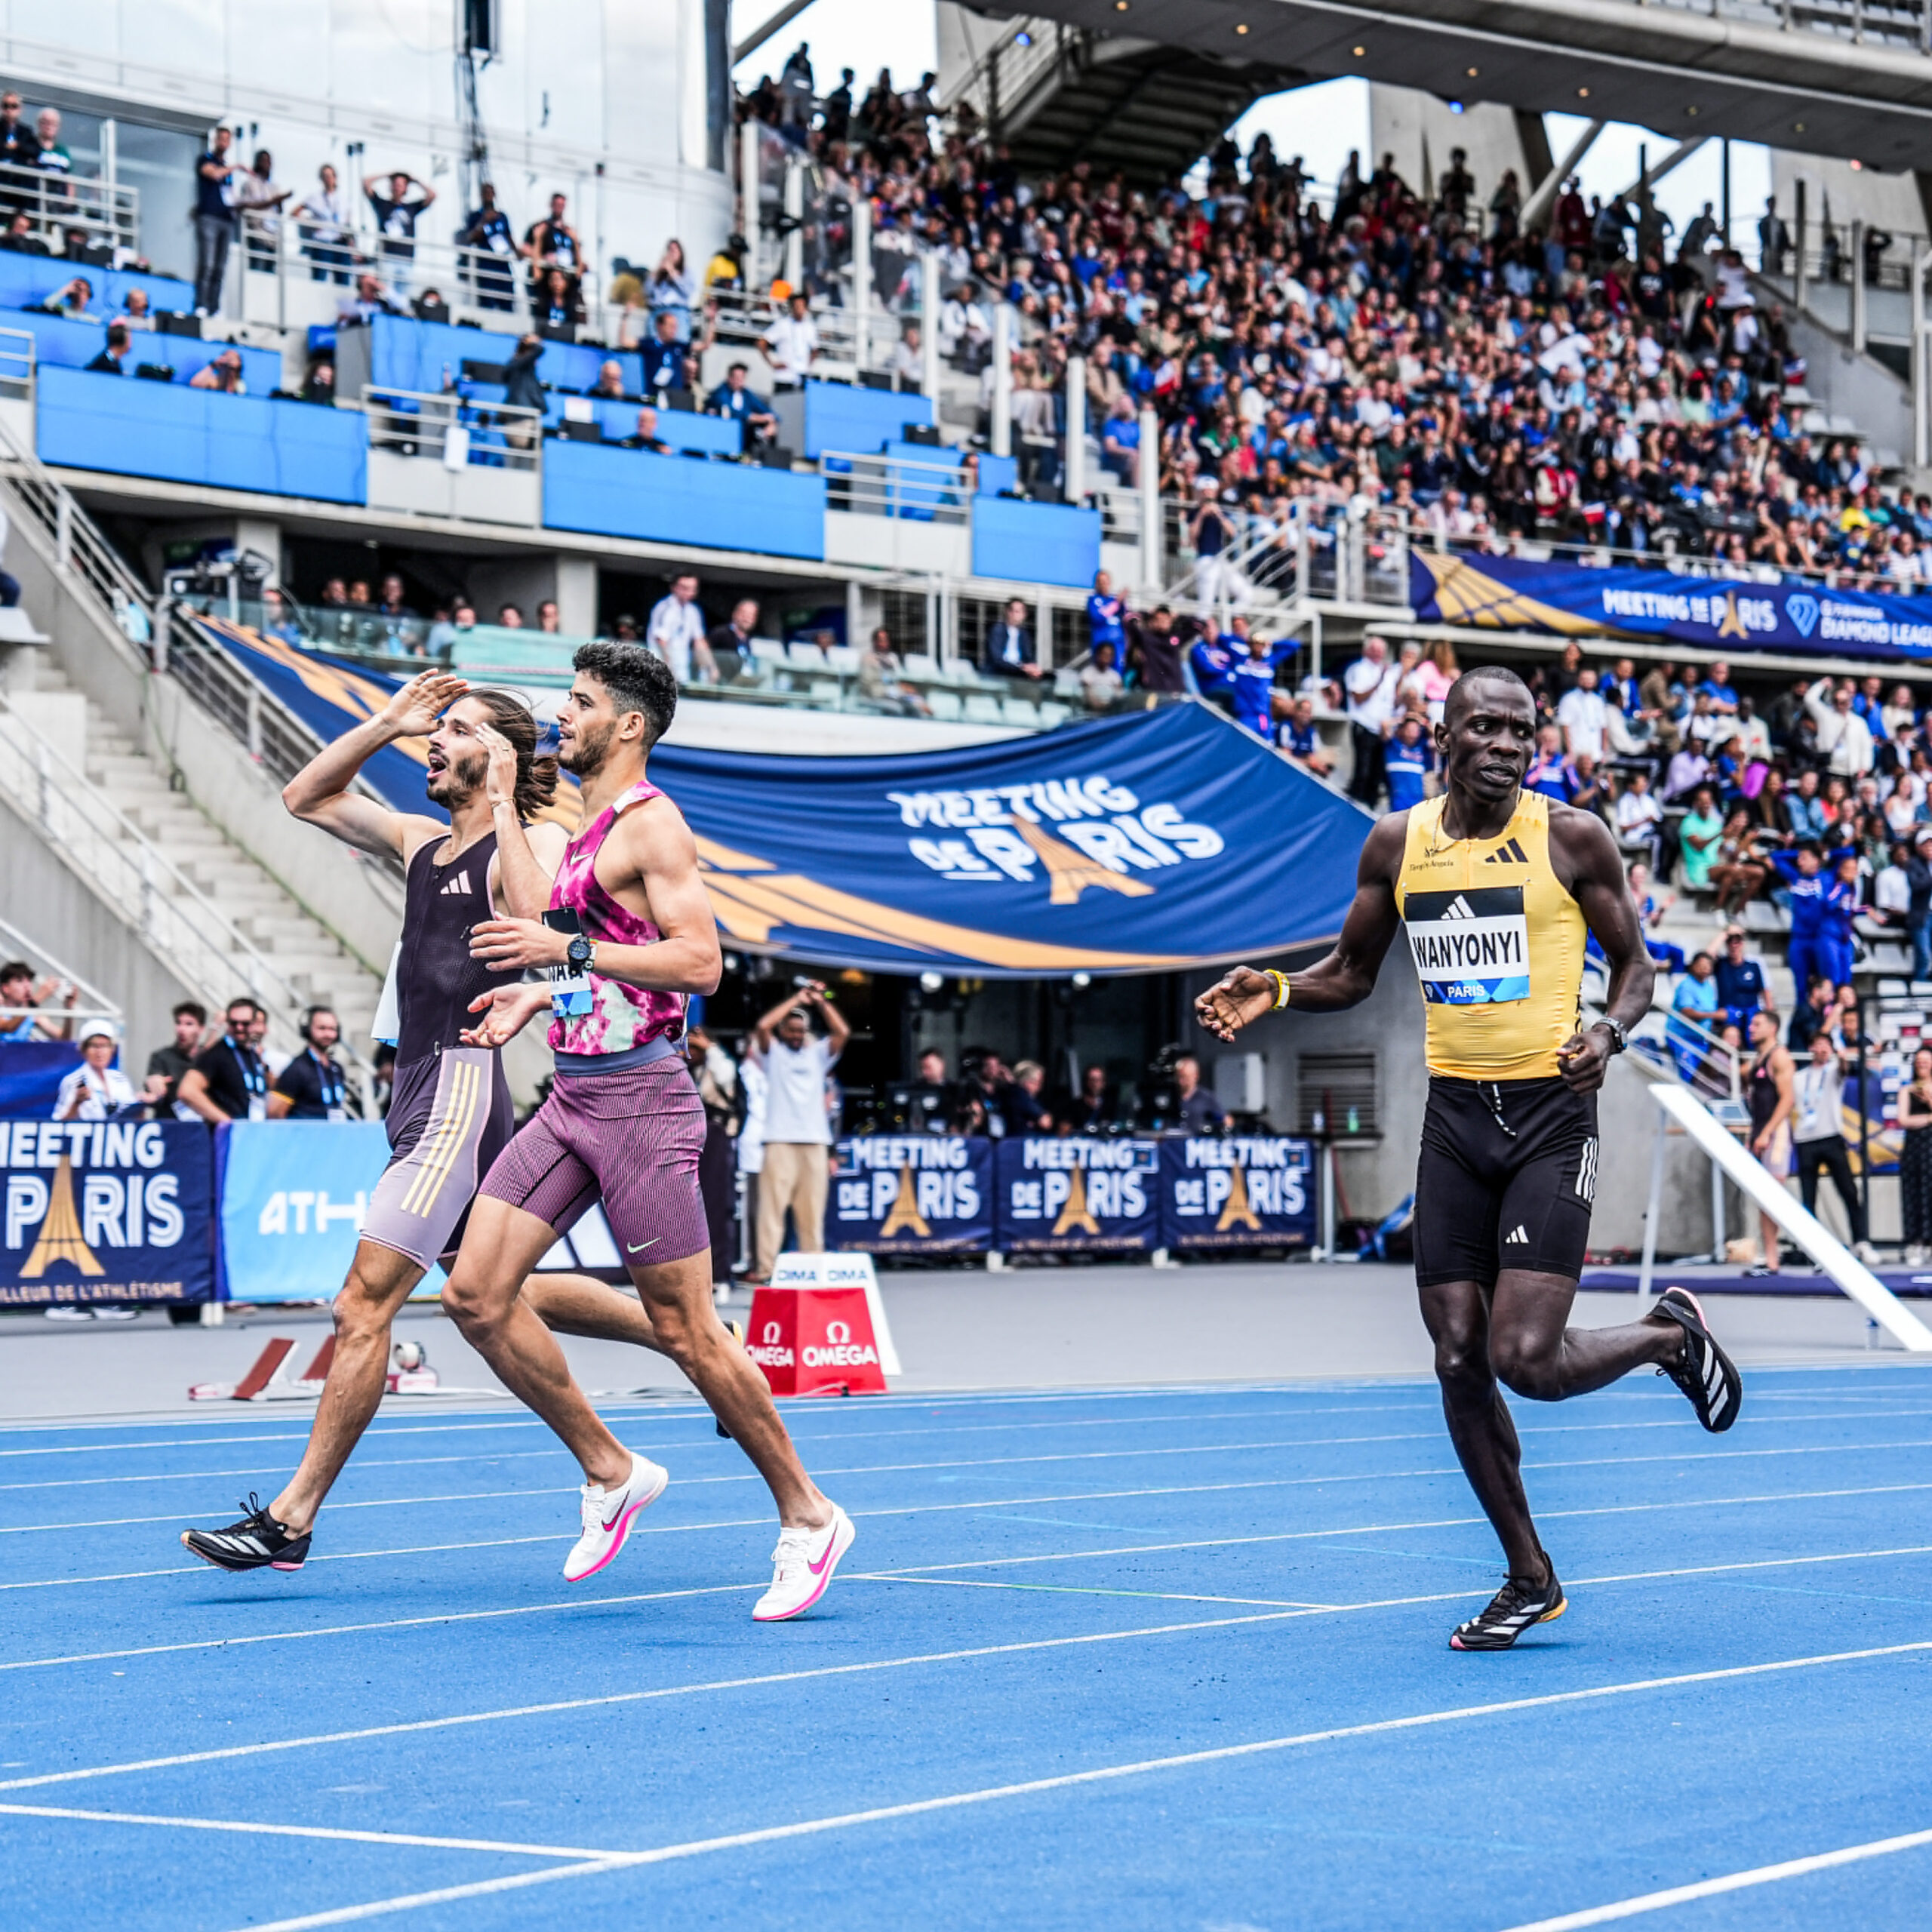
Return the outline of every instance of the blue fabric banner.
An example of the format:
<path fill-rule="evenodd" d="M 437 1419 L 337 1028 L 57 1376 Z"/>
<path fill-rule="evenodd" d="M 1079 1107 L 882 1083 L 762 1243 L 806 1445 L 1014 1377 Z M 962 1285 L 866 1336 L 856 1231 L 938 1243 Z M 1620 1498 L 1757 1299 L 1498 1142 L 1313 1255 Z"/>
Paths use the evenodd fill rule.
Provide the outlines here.
<path fill-rule="evenodd" d="M 994 743 L 888 757 L 811 758 L 658 747 L 650 768 L 690 823 L 721 934 L 728 944 L 842 968 L 916 972 L 931 968 L 999 977 L 1181 970 L 1315 946 L 1334 939 L 1354 894 L 1356 860 L 1373 819 L 1205 704 L 1191 701 Z M 399 681 L 280 644 L 222 620 L 198 620 L 321 737 L 331 739 L 380 709 Z M 411 740 L 377 753 L 363 774 L 393 808 L 440 817 L 423 799 L 425 743 Z M 549 816 L 574 829 L 577 795 L 568 781 Z"/>
<path fill-rule="evenodd" d="M 855 1137 L 838 1143 L 825 1234 L 829 1247 L 878 1254 L 938 1254 L 985 1251 L 992 1244 L 994 1201 L 992 1143 L 985 1139 L 923 1135 Z"/>
<path fill-rule="evenodd" d="M 1894 661 L 1932 659 L 1932 598 L 1825 589 L 1807 580 L 1772 583 L 1684 575 L 1663 570 L 1585 568 L 1558 563 L 1411 550 L 1411 599 L 1417 620 L 1575 637 L 1621 633 L 1740 654 L 1757 651 Z"/>
<path fill-rule="evenodd" d="M 0 1041 L 0 1120 L 17 1118 L 50 1120 L 54 1112 L 60 1084 L 67 1073 L 82 1063 L 78 1045 L 68 1041 Z"/>
<path fill-rule="evenodd" d="M 238 1302 L 331 1300 L 340 1290 L 352 1259 L 371 1194 L 389 1158 L 387 1135 L 380 1123 L 283 1121 L 232 1122 L 219 1130 L 224 1142 L 219 1211 L 222 1287 L 224 1299 Z"/>
<path fill-rule="evenodd" d="M 209 1300 L 214 1287 L 212 1243 L 213 1158 L 209 1131 L 198 1123 L 17 1121 L 0 1128 L 0 1161 L 4 1161 L 4 1246 L 0 1247 L 0 1306 L 134 1301 L 191 1302 Z"/>
<path fill-rule="evenodd" d="M 1163 1245 L 1175 1251 L 1306 1245 L 1314 1238 L 1313 1151 L 1306 1141 L 1276 1137 L 1169 1139 L 1161 1143 Z"/>
<path fill-rule="evenodd" d="M 995 1144 L 997 1248 L 1008 1252 L 1146 1253 L 1160 1244 L 1161 1142 L 1152 1139 L 1027 1137 L 1004 1139 Z"/>

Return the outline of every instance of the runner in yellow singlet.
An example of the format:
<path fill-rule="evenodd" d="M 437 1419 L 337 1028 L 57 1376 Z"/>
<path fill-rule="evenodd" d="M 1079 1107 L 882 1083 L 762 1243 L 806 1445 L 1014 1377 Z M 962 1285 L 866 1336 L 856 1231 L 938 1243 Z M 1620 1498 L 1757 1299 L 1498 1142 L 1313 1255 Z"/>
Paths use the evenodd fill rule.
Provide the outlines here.
<path fill-rule="evenodd" d="M 1238 967 L 1196 1002 L 1201 1023 L 1223 1041 L 1271 1009 L 1340 1011 L 1367 998 L 1399 924 L 1405 924 L 1425 1004 L 1429 1085 L 1416 1189 L 1414 1244 L 1423 1314 L 1433 1342 L 1448 1427 L 1463 1467 L 1505 1549 L 1509 1575 L 1492 1602 L 1451 1635 L 1457 1649 L 1507 1649 L 1528 1628 L 1563 1614 L 1567 1602 L 1534 1526 L 1520 1475 L 1520 1444 L 1498 1383 L 1528 1398 L 1554 1401 L 1598 1389 L 1641 1367 L 1654 1364 L 1678 1384 L 1708 1430 L 1727 1429 L 1738 1414 L 1741 1382 L 1687 1292 L 1672 1287 L 1640 1321 L 1601 1330 L 1567 1326 L 1585 1252 L 1599 1158 L 1595 1099 L 1609 1062 L 1651 1005 L 1654 974 L 1614 839 L 1595 816 L 1521 789 L 1535 741 L 1532 695 L 1513 672 L 1488 667 L 1467 672 L 1451 689 L 1435 736 L 1447 786 L 1443 796 L 1377 821 L 1360 854 L 1357 893 L 1335 949 L 1309 971 L 1290 975 Z M 1611 968 L 1604 1016 L 1582 1027 L 1580 998 L 1585 944 L 1593 933 Z"/>

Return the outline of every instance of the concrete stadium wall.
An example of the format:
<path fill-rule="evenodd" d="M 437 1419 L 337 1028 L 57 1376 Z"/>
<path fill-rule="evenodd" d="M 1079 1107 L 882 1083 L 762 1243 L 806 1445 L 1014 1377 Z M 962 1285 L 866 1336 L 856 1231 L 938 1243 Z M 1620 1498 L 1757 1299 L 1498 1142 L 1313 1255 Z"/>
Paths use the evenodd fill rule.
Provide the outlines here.
<path fill-rule="evenodd" d="M 138 1083 L 149 1053 L 172 1038 L 171 1005 L 192 995 L 149 952 L 136 932 L 63 863 L 32 824 L 18 817 L 10 804 L 0 800 L 0 897 L 11 923 L 120 1007 L 126 1018 L 128 1034 L 122 1063 Z"/>

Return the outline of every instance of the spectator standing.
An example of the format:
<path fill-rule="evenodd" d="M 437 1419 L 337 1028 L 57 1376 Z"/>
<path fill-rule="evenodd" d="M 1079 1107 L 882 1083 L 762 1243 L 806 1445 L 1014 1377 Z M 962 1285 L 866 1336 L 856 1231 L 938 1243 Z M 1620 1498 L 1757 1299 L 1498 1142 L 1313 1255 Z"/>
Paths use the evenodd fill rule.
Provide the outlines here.
<path fill-rule="evenodd" d="M 1564 749 L 1572 759 L 1583 753 L 1599 763 L 1604 755 L 1609 706 L 1598 689 L 1598 673 L 1592 668 L 1580 669 L 1577 685 L 1564 695 L 1556 707 L 1555 717 L 1563 731 Z"/>
<path fill-rule="evenodd" d="M 674 321 L 677 340 L 688 343 L 691 335 L 691 310 L 695 298 L 695 288 L 681 242 L 674 238 L 667 242 L 665 250 L 644 291 L 654 313 L 654 326 L 659 318 L 668 316 Z"/>
<path fill-rule="evenodd" d="M 780 1250 L 786 1212 L 791 1211 L 801 1251 L 822 1253 L 831 1132 L 827 1103 L 827 1080 L 849 1037 L 850 1028 L 819 982 L 793 989 L 757 1022 L 749 1057 L 761 1067 L 767 1081 L 763 1158 L 752 1277 L 755 1284 L 768 1284 Z M 815 1011 L 828 1029 L 823 1037 L 813 1033 L 810 1017 Z"/>
<path fill-rule="evenodd" d="M 348 285 L 352 257 L 349 247 L 352 235 L 349 211 L 335 168 L 325 162 L 318 171 L 318 184 L 294 211 L 303 251 L 312 263 L 311 278 L 315 281 L 332 281 L 340 285 Z"/>
<path fill-rule="evenodd" d="M 12 168 L 32 168 L 36 163 L 38 145 L 32 129 L 22 120 L 23 103 L 19 93 L 10 89 L 0 97 L 0 165 Z M 17 209 L 23 203 L 22 189 L 10 183 L 0 192 L 0 206 Z"/>
<path fill-rule="evenodd" d="M 1422 716 L 1412 712 L 1404 715 L 1384 749 L 1389 811 L 1406 811 L 1423 803 L 1427 795 L 1429 777 L 1435 768 L 1435 758 Z"/>
<path fill-rule="evenodd" d="M 268 1118 L 269 1071 L 258 1048 L 266 1028 L 266 1014 L 250 998 L 232 1000 L 225 1012 L 225 1029 L 221 1038 L 202 1050 L 178 1084 L 179 1101 L 211 1126 L 236 1119 L 263 1120 Z"/>
<path fill-rule="evenodd" d="M 1878 1258 L 1869 1239 L 1862 1202 L 1851 1174 L 1841 1122 L 1845 1065 L 1839 1048 L 1827 1031 L 1821 1030 L 1811 1039 L 1810 1059 L 1796 1071 L 1794 1135 L 1795 1170 L 1804 1207 L 1816 1214 L 1820 1174 L 1828 1175 L 1844 1212 L 1851 1232 L 1853 1251 L 1868 1263 Z"/>
<path fill-rule="evenodd" d="M 1896 1116 L 1903 1137 L 1900 1164 L 1900 1188 L 1906 1264 L 1913 1267 L 1923 1266 L 1927 1259 L 1927 1244 L 1932 1241 L 1932 1048 L 1920 1047 L 1912 1054 L 1910 1078 L 1897 1091 Z"/>
<path fill-rule="evenodd" d="M 436 190 L 406 171 L 395 169 L 387 174 L 373 174 L 364 178 L 363 191 L 374 214 L 381 236 L 380 252 L 386 262 L 398 265 L 392 271 L 399 288 L 407 281 L 407 270 L 400 265 L 414 262 L 414 242 L 418 219 L 436 201 Z M 378 184 L 387 185 L 387 195 L 378 192 Z"/>
<path fill-rule="evenodd" d="M 1871 771 L 1875 761 L 1875 751 L 1870 726 L 1854 706 L 1854 688 L 1848 680 L 1841 680 L 1835 685 L 1829 676 L 1818 679 L 1804 694 L 1804 709 L 1816 728 L 1816 749 L 1829 773 L 1854 779 Z"/>
<path fill-rule="evenodd" d="M 1032 633 L 1026 626 L 1026 606 L 1024 601 L 1016 597 L 1008 602 L 1001 617 L 988 632 L 983 656 L 983 668 L 988 674 L 1037 679 L 1044 675 L 1037 658 Z"/>
<path fill-rule="evenodd" d="M 276 1077 L 267 1101 L 267 1118 L 342 1121 L 349 1119 L 346 1075 L 332 1052 L 341 1035 L 338 1017 L 330 1008 L 318 1006 L 305 1014 L 301 1029 L 304 1045 Z"/>
<path fill-rule="evenodd" d="M 581 274 L 584 263 L 583 251 L 577 233 L 566 220 L 567 197 L 560 192 L 550 196 L 549 214 L 530 227 L 519 251 L 530 262 L 533 301 L 546 271 L 556 267 L 572 278 Z"/>
<path fill-rule="evenodd" d="M 797 389 L 804 383 L 820 349 L 820 334 L 809 313 L 807 299 L 804 293 L 795 291 L 787 297 L 786 312 L 777 318 L 759 340 L 759 350 L 772 371 L 775 389 Z"/>
<path fill-rule="evenodd" d="M 71 1014 L 80 996 L 78 986 L 66 986 L 63 1003 L 69 1017 L 57 1021 L 37 1011 L 48 1007 L 63 992 L 62 983 L 51 976 L 35 982 L 31 968 L 25 961 L 14 961 L 0 964 L 0 1009 L 14 1009 L 13 1012 L 0 1012 L 0 1045 L 68 1038 L 72 1026 Z"/>
<path fill-rule="evenodd" d="M 1765 1008 L 1750 1015 L 1746 1036 L 1753 1056 L 1743 1072 L 1743 1081 L 1749 1108 L 1752 1133 L 1750 1150 L 1772 1177 L 1781 1182 L 1788 1179 L 1792 1164 L 1792 1118 L 1795 1101 L 1795 1068 L 1791 1053 L 1779 1042 L 1776 1012 Z M 1759 1216 L 1763 1260 L 1746 1272 L 1753 1275 L 1774 1275 L 1779 1272 L 1780 1257 L 1777 1223 L 1761 1210 Z"/>
<path fill-rule="evenodd" d="M 194 221 L 196 242 L 195 297 L 198 312 L 205 316 L 219 314 L 229 252 L 234 234 L 235 177 L 242 171 L 232 157 L 232 131 L 225 125 L 215 128 L 209 149 L 203 152 L 197 162 Z"/>
<path fill-rule="evenodd" d="M 1718 1004 L 1727 1023 L 1738 1026 L 1748 1038 L 1753 1017 L 1770 1004 L 1767 985 L 1761 961 L 1745 954 L 1745 933 L 1734 927 L 1726 933 L 1723 956 L 1715 962 L 1715 974 Z"/>
<path fill-rule="evenodd" d="M 656 317 L 652 339 L 642 345 L 640 350 L 645 392 L 657 395 L 662 407 L 667 391 L 692 387 L 691 359 L 685 343 L 679 337 L 675 318 L 666 312 Z"/>
<path fill-rule="evenodd" d="M 1103 570 L 1097 572 L 1086 607 L 1091 651 L 1105 643 L 1113 646 L 1117 664 L 1124 658 L 1126 642 L 1124 629 L 1124 599 L 1113 590 L 1109 574 Z"/>
<path fill-rule="evenodd" d="M 178 1090 L 181 1078 L 189 1071 L 200 1048 L 208 1018 L 205 1008 L 190 1000 L 177 1004 L 171 1011 L 174 1038 L 171 1044 L 153 1050 L 147 1063 L 143 1094 L 157 1119 L 195 1118 L 194 1114 L 179 1104 Z"/>
<path fill-rule="evenodd" d="M 1346 669 L 1342 680 L 1354 754 L 1354 767 L 1348 787 L 1349 795 L 1373 809 L 1383 789 L 1385 746 L 1391 729 L 1398 669 L 1389 659 L 1386 640 L 1372 632 L 1364 638 L 1361 657 Z"/>
<path fill-rule="evenodd" d="M 1281 721 L 1276 737 L 1279 746 L 1295 764 L 1318 778 L 1326 780 L 1332 775 L 1334 765 L 1323 747 L 1315 718 L 1312 699 L 1305 695 L 1296 698 L 1287 718 Z"/>
<path fill-rule="evenodd" d="M 246 266 L 257 272 L 273 272 L 278 251 L 280 224 L 277 213 L 294 191 L 281 188 L 274 182 L 272 158 L 269 150 L 257 150 L 249 169 L 234 178 L 235 210 L 242 226 Z"/>
<path fill-rule="evenodd" d="M 518 252 L 512 229 L 507 217 L 497 205 L 494 183 L 485 180 L 479 185 L 479 206 L 467 214 L 463 229 L 456 238 L 458 246 L 474 252 L 466 261 L 479 309 L 507 312 L 514 306 L 513 280 L 509 265 Z"/>
<path fill-rule="evenodd" d="M 1134 616 L 1127 620 L 1129 641 L 1128 666 L 1140 688 L 1152 694 L 1179 695 L 1186 690 L 1183 643 L 1175 628 L 1172 613 L 1167 605 L 1160 605 L 1143 619 Z"/>
<path fill-rule="evenodd" d="M 709 1238 L 715 1295 L 723 1295 L 729 1288 L 733 1251 L 732 1226 L 735 1204 L 736 1143 L 740 1128 L 744 1095 L 736 1065 L 703 1027 L 691 1028 L 685 1041 L 686 1057 L 706 1114 L 706 1136 L 699 1159 L 698 1178 Z"/>
<path fill-rule="evenodd" d="M 116 1032 L 104 1023 L 95 1023 L 86 1028 L 80 1043 L 82 1063 L 62 1078 L 52 1116 L 55 1121 L 98 1121 L 118 1117 L 124 1109 L 139 1106 L 140 1098 L 128 1075 L 115 1063 L 118 1044 Z"/>
<path fill-rule="evenodd" d="M 645 644 L 669 666 L 681 687 L 692 682 L 694 670 L 699 682 L 716 683 L 718 669 L 706 641 L 703 614 L 698 603 L 699 580 L 694 573 L 682 572 L 672 580 L 669 593 L 654 606 L 650 614 L 645 635 Z"/>

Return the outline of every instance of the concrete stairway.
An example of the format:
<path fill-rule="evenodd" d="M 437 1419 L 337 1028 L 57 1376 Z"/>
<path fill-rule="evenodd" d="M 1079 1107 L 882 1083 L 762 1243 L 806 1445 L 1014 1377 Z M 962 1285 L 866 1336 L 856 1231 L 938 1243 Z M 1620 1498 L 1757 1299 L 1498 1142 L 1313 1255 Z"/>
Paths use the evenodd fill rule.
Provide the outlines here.
<path fill-rule="evenodd" d="M 288 893 L 263 867 L 222 832 L 183 792 L 172 787 L 168 771 L 91 700 L 87 700 L 84 774 L 140 832 L 155 844 L 225 919 L 253 945 L 303 1001 L 331 1004 L 342 1020 L 345 1040 L 365 1056 L 380 983 Z M 35 651 L 30 665 L 16 667 L 11 686 L 14 694 L 78 694 L 50 654 Z M 276 1032 L 285 1051 L 289 1015 L 275 1013 Z"/>

